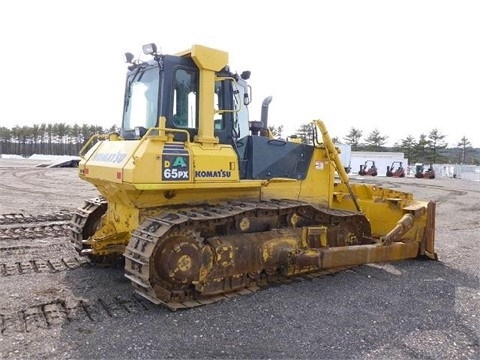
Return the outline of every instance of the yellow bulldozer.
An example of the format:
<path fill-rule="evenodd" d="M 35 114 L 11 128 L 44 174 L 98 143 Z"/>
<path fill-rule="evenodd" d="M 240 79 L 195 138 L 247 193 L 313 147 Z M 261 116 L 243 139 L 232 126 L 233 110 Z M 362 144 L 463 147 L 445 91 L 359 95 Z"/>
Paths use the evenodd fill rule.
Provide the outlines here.
<path fill-rule="evenodd" d="M 197 45 L 174 55 L 160 54 L 153 43 L 142 47 L 148 60 L 140 60 L 127 53 L 128 70 L 125 84 L 124 111 L 121 131 L 105 135 L 96 135 L 89 139 L 80 153 L 79 176 L 99 190 L 99 196 L 88 200 L 76 210 L 70 224 L 71 240 L 78 252 L 96 263 L 120 257 L 124 262 L 124 271 L 136 292 L 156 304 L 162 304 L 173 310 L 198 306 L 289 278 L 365 264 L 423 257 L 435 259 L 435 202 L 415 200 L 413 194 L 362 183 L 350 183 L 336 148 L 321 119 L 312 121 L 313 144 L 274 138 L 268 128 L 268 105 L 271 98 L 264 99 L 260 121 L 249 120 L 249 107 L 252 97 L 248 70 L 239 74 L 229 69 L 227 52 Z"/>

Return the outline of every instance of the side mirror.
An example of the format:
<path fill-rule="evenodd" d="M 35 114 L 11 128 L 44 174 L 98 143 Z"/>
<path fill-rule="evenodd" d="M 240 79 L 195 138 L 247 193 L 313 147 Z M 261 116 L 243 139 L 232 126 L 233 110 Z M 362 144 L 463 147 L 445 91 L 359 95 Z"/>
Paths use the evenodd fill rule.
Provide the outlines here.
<path fill-rule="evenodd" d="M 135 134 L 135 135 L 137 138 L 141 138 L 145 135 L 147 131 L 145 127 L 139 126 L 138 126 L 134 128 Z"/>

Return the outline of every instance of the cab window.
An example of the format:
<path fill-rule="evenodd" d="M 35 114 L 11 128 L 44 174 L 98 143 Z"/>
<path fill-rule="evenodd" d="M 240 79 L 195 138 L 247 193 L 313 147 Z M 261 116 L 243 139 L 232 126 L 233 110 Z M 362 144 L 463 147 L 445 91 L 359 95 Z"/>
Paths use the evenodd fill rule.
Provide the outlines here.
<path fill-rule="evenodd" d="M 175 127 L 182 128 L 198 128 L 197 117 L 197 106 L 198 102 L 197 95 L 198 84 L 197 73 L 190 70 L 180 68 L 175 71 L 174 97 L 173 102 L 173 123 Z"/>
<path fill-rule="evenodd" d="M 223 88 L 224 82 L 222 81 L 216 81 L 215 83 L 214 102 L 214 112 L 215 110 L 214 119 L 214 129 L 217 130 L 223 130 L 224 128 L 224 120 L 222 115 L 223 114 L 219 112 L 219 110 L 224 108 Z"/>

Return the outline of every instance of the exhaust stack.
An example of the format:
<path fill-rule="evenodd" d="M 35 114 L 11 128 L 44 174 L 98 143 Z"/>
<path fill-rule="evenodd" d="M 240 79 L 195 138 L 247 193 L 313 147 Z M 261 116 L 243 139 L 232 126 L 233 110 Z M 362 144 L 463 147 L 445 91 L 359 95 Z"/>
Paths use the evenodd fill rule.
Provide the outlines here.
<path fill-rule="evenodd" d="M 268 130 L 268 113 L 269 105 L 272 100 L 272 96 L 269 96 L 264 99 L 262 103 L 261 116 L 261 121 L 263 124 L 263 128 L 264 130 Z"/>

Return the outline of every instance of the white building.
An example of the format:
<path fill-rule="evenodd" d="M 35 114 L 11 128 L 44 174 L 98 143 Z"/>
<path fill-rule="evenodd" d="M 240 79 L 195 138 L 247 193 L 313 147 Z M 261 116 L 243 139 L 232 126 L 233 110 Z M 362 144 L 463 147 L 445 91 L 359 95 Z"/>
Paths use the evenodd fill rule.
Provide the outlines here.
<path fill-rule="evenodd" d="M 369 161 L 368 166 L 369 168 L 371 165 L 371 161 L 374 161 L 378 172 L 378 176 L 386 176 L 387 166 L 391 166 L 393 162 L 402 162 L 404 168 L 406 172 L 406 176 L 413 175 L 413 173 L 408 171 L 408 159 L 404 158 L 404 153 L 400 152 L 379 152 L 357 151 L 352 151 L 350 158 L 351 170 L 351 174 L 357 174 L 360 169 L 360 165 L 365 165 L 365 161 Z M 398 164 L 395 164 L 395 167 L 398 167 Z"/>
<path fill-rule="evenodd" d="M 339 149 L 340 153 L 340 158 L 344 167 L 347 168 L 349 165 L 350 167 L 351 159 L 351 145 L 339 143 L 336 143 L 335 146 Z"/>

